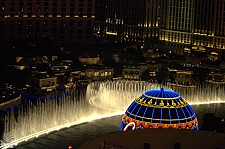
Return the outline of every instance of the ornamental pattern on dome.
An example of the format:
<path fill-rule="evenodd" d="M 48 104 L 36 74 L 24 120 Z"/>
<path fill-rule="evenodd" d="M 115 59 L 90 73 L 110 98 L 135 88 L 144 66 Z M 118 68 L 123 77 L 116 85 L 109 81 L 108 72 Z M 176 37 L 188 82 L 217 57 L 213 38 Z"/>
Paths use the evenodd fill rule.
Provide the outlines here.
<path fill-rule="evenodd" d="M 193 129 L 198 130 L 198 123 L 196 115 L 194 111 L 184 98 L 174 91 L 161 89 L 156 89 L 154 90 L 150 90 L 144 93 L 139 97 L 136 98 L 131 104 L 126 111 L 122 119 L 120 130 L 125 132 L 128 128 L 133 130 L 135 129 L 154 128 L 163 128 L 186 129 Z"/>

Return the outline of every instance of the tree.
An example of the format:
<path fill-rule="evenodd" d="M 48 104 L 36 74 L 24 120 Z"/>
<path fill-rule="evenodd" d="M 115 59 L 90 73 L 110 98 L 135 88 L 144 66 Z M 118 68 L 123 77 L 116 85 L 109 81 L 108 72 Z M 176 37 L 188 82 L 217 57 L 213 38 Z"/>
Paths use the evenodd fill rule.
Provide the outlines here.
<path fill-rule="evenodd" d="M 10 83 L 15 87 L 18 89 L 18 88 L 22 88 L 25 87 L 26 83 L 26 80 L 29 75 L 29 71 L 27 67 L 26 69 L 21 70 L 17 69 L 14 69 L 11 74 L 10 79 L 11 82 Z"/>
<path fill-rule="evenodd" d="M 157 72 L 156 73 L 156 79 L 158 83 L 158 84 L 162 84 L 164 79 L 165 79 L 165 77 L 163 73 L 159 71 Z"/>
<path fill-rule="evenodd" d="M 157 73 L 156 71 L 156 79 L 159 84 L 166 83 L 167 82 L 168 74 L 168 70 L 165 68 L 160 69 Z"/>
<path fill-rule="evenodd" d="M 114 77 L 116 77 L 122 74 L 123 66 L 121 63 L 117 63 L 112 59 L 105 59 L 102 63 L 113 68 L 114 68 L 114 75 L 113 73 Z"/>
<path fill-rule="evenodd" d="M 212 113 L 206 113 L 203 117 L 203 122 L 202 129 L 208 131 L 212 131 L 221 132 L 223 128 L 222 121 L 223 120 L 219 117 L 217 117 Z"/>
<path fill-rule="evenodd" d="M 150 75 L 149 77 L 149 72 L 150 71 L 146 70 L 142 72 L 141 77 L 142 80 L 147 81 L 151 79 Z"/>
<path fill-rule="evenodd" d="M 40 62 L 42 63 L 38 63 L 36 67 L 38 71 L 42 72 L 43 71 L 47 71 L 51 68 L 49 68 L 49 64 L 48 63 L 44 63 Z"/>
<path fill-rule="evenodd" d="M 209 73 L 209 69 L 203 68 L 199 70 L 198 71 L 198 76 L 197 77 L 199 78 L 197 78 L 200 83 L 202 83 L 207 79 L 210 72 Z"/>

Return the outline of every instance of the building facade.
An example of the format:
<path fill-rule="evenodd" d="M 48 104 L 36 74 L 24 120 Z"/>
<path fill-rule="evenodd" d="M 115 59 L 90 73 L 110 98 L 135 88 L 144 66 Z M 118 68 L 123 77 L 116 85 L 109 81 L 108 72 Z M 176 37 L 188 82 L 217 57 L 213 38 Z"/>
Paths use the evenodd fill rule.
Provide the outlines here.
<path fill-rule="evenodd" d="M 143 0 L 139 1 L 133 0 L 106 0 L 108 1 L 100 0 L 96 0 L 96 7 L 95 34 L 97 37 L 104 38 L 112 42 L 133 42 L 144 43 L 144 39 L 152 39 L 150 38 L 158 36 L 158 31 L 159 17 L 158 19 L 159 11 L 159 0 Z"/>
<path fill-rule="evenodd" d="M 85 71 L 85 79 L 89 81 L 87 82 L 97 81 L 112 80 L 113 78 L 113 68 L 103 65 L 91 65 L 93 66 L 89 66 Z"/>
<path fill-rule="evenodd" d="M 191 39 L 193 27 L 194 9 L 194 0 L 188 0 L 190 1 L 183 0 L 179 1 L 175 0 L 161 0 L 160 3 L 161 9 L 160 14 L 161 22 L 160 20 L 159 38 L 161 47 L 167 49 L 175 50 L 176 54 L 177 53 L 181 52 L 183 48 L 189 45 L 191 45 L 192 41 Z"/>
<path fill-rule="evenodd" d="M 29 0 L 16 0 L 0 0 L 0 40 L 6 42 L 11 41 L 15 41 L 21 39 L 31 41 L 40 41 L 48 39 L 56 41 L 65 41 L 85 43 L 93 43 L 93 35 L 95 12 L 95 0 L 72 0 L 68 1 L 64 0 L 35 0 L 37 1 Z"/>
<path fill-rule="evenodd" d="M 220 54 L 222 59 L 224 59 L 225 40 L 224 36 L 225 32 L 224 33 L 225 13 L 224 14 L 225 6 L 225 0 L 193 0 L 187 1 L 183 0 L 179 1 L 175 0 L 161 0 L 160 6 L 162 10 L 160 14 L 161 22 L 159 28 L 159 36 L 160 44 L 165 48 L 172 50 L 177 53 L 183 54 L 185 48 L 195 50 L 199 50 L 203 49 L 202 53 L 203 52 L 208 52 L 204 50 L 208 48 L 209 55 L 212 52 L 217 52 L 215 53 Z M 199 46 L 200 48 L 195 49 Z"/>
<path fill-rule="evenodd" d="M 54 77 L 49 74 L 46 72 L 37 72 L 33 74 L 32 75 L 32 76 L 27 78 L 27 85 L 32 88 L 34 89 L 34 93 L 40 93 L 44 91 L 47 92 L 51 91 L 56 90 L 57 81 L 57 77 Z"/>
<path fill-rule="evenodd" d="M 215 52 L 220 55 L 223 60 L 225 57 L 225 39 L 224 35 L 225 25 L 225 0 L 158 0 L 141 0 L 143 1 L 127 0 L 120 1 L 118 0 L 110 0 L 106 1 L 100 0 L 96 0 L 95 36 L 107 39 L 110 42 L 132 42 L 143 43 L 146 49 L 151 48 L 150 44 L 154 44 L 155 38 L 160 48 L 173 51 L 178 54 L 184 54 L 184 52 L 194 51 L 209 52 L 207 53 Z"/>

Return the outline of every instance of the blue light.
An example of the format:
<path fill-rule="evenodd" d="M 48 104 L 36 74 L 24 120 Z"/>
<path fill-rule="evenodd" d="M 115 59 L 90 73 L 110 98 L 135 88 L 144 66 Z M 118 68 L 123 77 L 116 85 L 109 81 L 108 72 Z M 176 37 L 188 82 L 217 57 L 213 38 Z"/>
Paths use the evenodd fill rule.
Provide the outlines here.
<path fill-rule="evenodd" d="M 152 117 L 153 118 L 154 118 L 154 114 L 155 106 L 152 113 Z M 152 119 L 151 120 L 151 124 L 152 122 L 153 119 Z"/>
<path fill-rule="evenodd" d="M 130 106 L 128 107 L 127 111 L 130 111 L 130 107 L 131 109 L 133 105 L 137 103 L 133 102 L 132 102 Z"/>
<path fill-rule="evenodd" d="M 138 105 L 137 103 L 134 108 L 132 110 L 130 116 L 129 114 L 129 118 L 132 113 L 133 115 L 133 112 Z"/>
<path fill-rule="evenodd" d="M 162 124 L 162 118 L 163 120 L 162 114 L 163 112 L 161 107 L 161 113 L 160 124 Z M 162 96 L 161 94 L 162 98 L 164 98 L 163 94 L 164 92 L 161 88 Z M 167 101 L 168 101 L 168 100 L 167 99 Z"/>
<path fill-rule="evenodd" d="M 142 118 L 142 121 L 144 121 L 144 119 L 146 112 L 148 109 L 148 108 L 147 106 L 144 112 L 144 114 Z"/>
<path fill-rule="evenodd" d="M 183 108 L 181 108 L 181 109 L 183 113 L 184 117 L 187 117 L 183 110 Z M 186 121 L 187 123 L 187 118 Z"/>
<path fill-rule="evenodd" d="M 196 128 L 197 126 L 196 116 L 194 111 L 190 105 L 182 103 L 186 103 L 182 97 L 177 93 L 173 91 L 169 90 L 161 89 L 157 89 L 159 90 L 151 90 L 147 91 L 144 93 L 134 101 L 130 105 L 125 113 L 126 117 L 128 118 L 132 118 L 132 119 L 150 123 L 150 128 L 152 128 L 152 124 L 155 124 L 158 128 L 157 124 L 162 126 L 159 126 L 164 128 L 164 125 L 161 124 L 178 124 L 180 125 L 178 127 L 180 128 L 184 126 L 179 124 L 181 124 L 182 123 L 186 123 L 187 127 L 190 129 Z M 143 125 L 141 128 L 142 122 L 140 125 L 139 129 L 142 129 Z M 124 123 L 130 122 L 125 119 Z M 175 128 L 173 125 L 167 126 Z M 195 120 L 196 124 L 191 122 Z M 189 123 L 190 121 L 192 126 L 188 125 L 191 124 Z M 194 124 L 194 127 L 192 128 L 192 127 Z M 159 104 L 162 103 L 164 104 Z"/>
<path fill-rule="evenodd" d="M 170 108 L 168 108 L 170 120 L 170 124 L 172 124 L 171 119 Z"/>
<path fill-rule="evenodd" d="M 143 106 L 140 106 L 136 114 L 135 118 L 135 120 L 139 112 L 142 107 Z"/>
<path fill-rule="evenodd" d="M 162 124 L 162 118 L 163 120 L 162 115 L 163 112 L 161 107 L 161 115 L 160 124 Z"/>
<path fill-rule="evenodd" d="M 120 126 L 120 131 L 123 131 L 123 129 L 125 126 L 125 124 L 123 120 L 122 119 Z"/>
<path fill-rule="evenodd" d="M 189 115 L 189 118 L 190 116 L 192 121 L 192 116 L 191 118 L 192 115 L 190 113 L 188 107 L 187 109 L 188 106 L 185 107 L 185 108 L 187 111 Z"/>
<path fill-rule="evenodd" d="M 179 115 L 177 111 L 177 108 L 175 108 L 178 120 L 179 124 L 180 122 L 180 120 Z"/>

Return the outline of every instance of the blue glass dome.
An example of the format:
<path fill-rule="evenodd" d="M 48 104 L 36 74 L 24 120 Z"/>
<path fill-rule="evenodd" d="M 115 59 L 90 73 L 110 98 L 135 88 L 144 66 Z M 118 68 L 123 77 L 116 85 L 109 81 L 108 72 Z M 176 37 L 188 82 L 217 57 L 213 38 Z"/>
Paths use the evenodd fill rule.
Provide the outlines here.
<path fill-rule="evenodd" d="M 192 108 L 182 96 L 175 92 L 170 90 L 166 90 L 162 88 L 162 89 L 149 90 L 138 97 L 133 101 L 126 111 L 122 119 L 120 131 L 124 131 L 128 129 L 128 128 L 132 129 L 155 128 L 165 128 L 188 129 L 198 129 L 198 123 L 196 115 Z"/>

